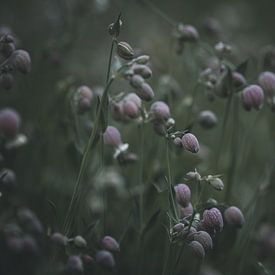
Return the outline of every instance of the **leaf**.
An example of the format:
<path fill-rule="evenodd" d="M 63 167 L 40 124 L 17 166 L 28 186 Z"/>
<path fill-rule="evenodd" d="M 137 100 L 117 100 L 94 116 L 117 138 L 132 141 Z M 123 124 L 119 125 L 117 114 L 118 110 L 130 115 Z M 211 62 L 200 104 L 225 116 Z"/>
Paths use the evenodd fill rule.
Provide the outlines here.
<path fill-rule="evenodd" d="M 238 65 L 237 64 L 236 71 L 237 72 L 245 76 L 246 74 L 246 73 L 248 66 L 249 59 L 247 59 L 241 63 Z"/>

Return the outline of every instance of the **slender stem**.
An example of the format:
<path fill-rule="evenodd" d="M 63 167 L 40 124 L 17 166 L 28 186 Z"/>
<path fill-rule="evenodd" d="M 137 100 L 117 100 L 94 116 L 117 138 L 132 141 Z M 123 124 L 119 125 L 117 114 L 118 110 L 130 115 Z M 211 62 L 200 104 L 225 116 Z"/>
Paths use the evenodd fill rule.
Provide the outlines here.
<path fill-rule="evenodd" d="M 110 76 L 111 68 L 113 53 L 114 46 L 116 42 L 116 40 L 117 39 L 113 38 L 111 45 L 110 53 L 108 63 L 107 75 L 106 80 L 106 84 L 108 83 Z"/>
<path fill-rule="evenodd" d="M 140 228 L 142 231 L 143 221 L 143 204 L 144 202 L 142 186 L 143 188 L 143 170 L 144 152 L 144 120 L 142 120 L 142 123 L 140 129 L 140 156 L 139 179 L 139 184 L 141 188 L 140 193 L 139 199 L 140 199 Z"/>
<path fill-rule="evenodd" d="M 164 264 L 163 271 L 162 270 L 162 275 L 165 275 L 166 273 L 166 271 L 168 264 L 170 256 L 171 249 L 171 245 L 172 245 L 170 241 L 171 240 L 168 240 L 169 244 L 168 242 L 168 249 Z"/>

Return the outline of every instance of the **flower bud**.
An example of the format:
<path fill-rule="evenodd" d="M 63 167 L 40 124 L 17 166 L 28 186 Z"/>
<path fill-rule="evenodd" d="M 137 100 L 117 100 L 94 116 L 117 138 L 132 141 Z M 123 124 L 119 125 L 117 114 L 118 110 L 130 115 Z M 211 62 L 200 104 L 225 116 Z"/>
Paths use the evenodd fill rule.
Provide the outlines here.
<path fill-rule="evenodd" d="M 212 208 L 209 210 L 205 210 L 203 213 L 203 219 L 202 223 L 205 228 L 210 230 L 221 231 L 223 227 L 223 219 L 220 211 L 216 208 Z"/>
<path fill-rule="evenodd" d="M 178 31 L 179 39 L 183 41 L 190 42 L 197 42 L 199 38 L 199 34 L 197 30 L 194 26 L 190 25 L 186 25 L 180 24 L 178 26 Z"/>
<path fill-rule="evenodd" d="M 271 96 L 271 97 L 275 96 L 275 74 L 273 72 L 269 72 L 267 71 L 262 73 L 261 73 L 258 80 L 260 85 L 264 91 L 267 95 L 267 96 Z"/>
<path fill-rule="evenodd" d="M 156 134 L 160 135 L 161 136 L 165 136 L 167 132 L 167 128 L 164 123 L 158 120 L 154 120 L 152 121 L 153 125 L 153 128 Z"/>
<path fill-rule="evenodd" d="M 134 51 L 130 45 L 126 42 L 119 42 L 117 45 L 117 52 L 118 56 L 126 60 L 132 60 L 134 56 Z"/>
<path fill-rule="evenodd" d="M 183 231 L 182 233 L 182 237 L 186 239 L 186 241 L 190 242 L 194 240 L 194 236 L 197 232 L 196 227 L 195 229 L 192 225 L 189 229 L 189 226 L 186 226 Z"/>
<path fill-rule="evenodd" d="M 21 121 L 19 114 L 14 110 L 9 108 L 5 108 L 0 111 L 0 132 L 5 138 L 9 139 L 13 139 L 17 136 L 19 128 Z"/>
<path fill-rule="evenodd" d="M 0 190 L 3 191 L 12 191 L 16 186 L 16 176 L 14 172 L 12 170 L 8 169 L 2 169 L 0 173 Z"/>
<path fill-rule="evenodd" d="M 36 241 L 33 237 L 26 235 L 28 236 L 23 237 L 22 240 L 22 251 L 24 254 L 26 253 L 30 255 L 36 255 L 39 251 L 39 249 L 38 245 Z"/>
<path fill-rule="evenodd" d="M 112 270 L 113 269 L 115 265 L 115 261 L 113 256 L 109 251 L 103 250 L 98 252 L 97 251 L 96 258 L 96 262 L 103 268 L 108 270 Z"/>
<path fill-rule="evenodd" d="M 15 68 L 16 69 L 22 73 L 25 74 L 29 72 L 30 72 L 31 68 L 31 59 L 29 53 L 23 50 L 17 50 L 13 52 L 12 57 L 12 61 L 13 65 Z"/>
<path fill-rule="evenodd" d="M 147 55 L 140 55 L 142 56 L 138 56 L 136 59 L 136 63 L 139 64 L 145 64 L 149 61 L 150 57 Z"/>
<path fill-rule="evenodd" d="M 262 106 L 264 102 L 264 95 L 263 91 L 261 87 L 257 85 L 250 85 L 243 90 L 242 95 L 243 104 L 246 110 L 250 111 L 253 107 L 254 108 L 257 110 L 259 110 Z"/>
<path fill-rule="evenodd" d="M 91 89 L 87 86 L 83 85 L 84 86 L 81 86 L 77 89 L 75 97 L 77 110 L 79 114 L 82 114 L 90 110 L 91 104 L 91 102 L 93 98 L 93 93 Z"/>
<path fill-rule="evenodd" d="M 101 242 L 103 249 L 107 250 L 111 252 L 118 252 L 120 251 L 120 247 L 118 243 L 115 239 L 110 236 L 105 236 L 102 240 Z"/>
<path fill-rule="evenodd" d="M 78 248 L 83 248 L 87 247 L 87 243 L 85 239 L 81 236 L 76 236 L 73 241 L 75 246 Z"/>
<path fill-rule="evenodd" d="M 141 86 L 140 88 L 135 91 L 136 93 L 142 100 L 147 101 L 151 101 L 153 99 L 154 95 L 154 93 L 150 85 L 149 84 L 144 82 Z"/>
<path fill-rule="evenodd" d="M 206 129 L 210 129 L 216 126 L 218 120 L 217 119 L 216 115 L 211 111 L 205 110 L 207 111 L 204 111 L 200 112 L 198 119 L 200 126 Z"/>
<path fill-rule="evenodd" d="M 195 180 L 200 181 L 201 179 L 201 175 L 196 171 L 191 171 L 186 174 L 187 179 L 191 180 Z"/>
<path fill-rule="evenodd" d="M 132 87 L 140 89 L 145 82 L 144 78 L 140 75 L 139 74 L 135 74 L 131 77 L 130 82 L 130 84 Z"/>
<path fill-rule="evenodd" d="M 134 93 L 130 93 L 123 99 L 128 100 L 133 102 L 138 106 L 136 107 L 141 108 L 142 103 L 140 98 Z"/>
<path fill-rule="evenodd" d="M 8 73 L 2 73 L 0 76 L 0 87 L 1 85 L 4 89 L 8 90 L 12 88 L 14 83 L 14 78 L 12 74 Z"/>
<path fill-rule="evenodd" d="M 187 133 L 183 135 L 182 140 L 182 144 L 184 149 L 193 153 L 197 153 L 199 150 L 199 144 L 197 139 L 194 135 L 190 133 Z"/>
<path fill-rule="evenodd" d="M 177 223 L 179 224 L 174 225 L 172 229 L 173 231 L 174 232 L 179 233 L 183 231 L 185 227 L 186 226 L 182 223 Z"/>
<path fill-rule="evenodd" d="M 69 257 L 67 262 L 66 271 L 70 274 L 82 274 L 82 273 L 84 270 L 83 263 L 80 257 L 75 255 Z"/>
<path fill-rule="evenodd" d="M 222 191 L 224 187 L 223 181 L 220 178 L 212 177 L 208 180 L 207 180 L 210 185 L 215 189 L 219 191 Z"/>
<path fill-rule="evenodd" d="M 94 258 L 89 255 L 85 254 L 81 256 L 82 262 L 84 263 L 85 267 L 89 267 L 94 264 Z"/>
<path fill-rule="evenodd" d="M 169 106 L 164 102 L 161 101 L 157 101 L 153 103 L 150 108 L 150 111 L 154 119 L 161 120 L 166 120 L 171 116 Z"/>
<path fill-rule="evenodd" d="M 65 247 L 67 245 L 67 241 L 68 241 L 67 237 L 58 232 L 56 232 L 52 234 L 50 238 L 54 245 L 55 244 L 56 246 Z"/>
<path fill-rule="evenodd" d="M 139 115 L 139 108 L 135 103 L 135 102 L 128 100 L 124 99 L 122 103 L 122 110 L 125 115 L 131 118 L 133 118 L 133 119 L 138 117 Z"/>
<path fill-rule="evenodd" d="M 239 88 L 245 85 L 246 85 L 247 82 L 244 76 L 238 72 L 236 72 L 236 71 L 232 73 L 233 83 L 234 87 Z"/>
<path fill-rule="evenodd" d="M 197 257 L 200 259 L 203 259 L 205 256 L 205 251 L 203 247 L 200 243 L 196 241 L 192 241 L 189 245 L 189 246 Z"/>
<path fill-rule="evenodd" d="M 191 203 L 187 203 L 189 204 L 185 207 L 180 207 L 180 217 L 183 218 L 184 218 L 192 216 L 194 209 L 193 211 L 193 207 Z"/>
<path fill-rule="evenodd" d="M 181 138 L 177 137 L 173 140 L 173 142 L 177 147 L 182 148 L 182 145 Z"/>
<path fill-rule="evenodd" d="M 187 207 L 190 202 L 191 196 L 191 192 L 189 187 L 185 184 L 182 183 L 175 186 L 174 187 L 176 199 L 179 205 L 183 207 Z"/>
<path fill-rule="evenodd" d="M 240 209 L 234 206 L 230 206 L 232 207 L 227 208 L 224 213 L 224 218 L 227 224 L 234 227 L 241 228 L 245 222 L 245 220 L 243 214 Z"/>
<path fill-rule="evenodd" d="M 206 251 L 211 250 L 213 246 L 213 242 L 211 236 L 205 231 L 199 231 L 195 234 L 194 235 L 194 240 L 198 242 L 202 245 L 205 250 Z"/>
<path fill-rule="evenodd" d="M 222 42 L 220 42 L 215 45 L 215 49 L 216 53 L 219 58 L 223 58 L 228 55 L 231 54 L 231 46 L 224 43 Z"/>
<path fill-rule="evenodd" d="M 148 66 L 144 65 L 136 64 L 137 65 L 133 65 L 132 70 L 133 68 L 134 73 L 140 75 L 145 79 L 150 78 L 152 76 L 152 72 L 150 68 Z"/>
<path fill-rule="evenodd" d="M 120 131 L 119 133 L 118 129 L 112 126 L 108 126 L 106 129 L 106 130 L 103 135 L 104 143 L 112 146 L 117 147 L 122 143 L 121 138 Z"/>

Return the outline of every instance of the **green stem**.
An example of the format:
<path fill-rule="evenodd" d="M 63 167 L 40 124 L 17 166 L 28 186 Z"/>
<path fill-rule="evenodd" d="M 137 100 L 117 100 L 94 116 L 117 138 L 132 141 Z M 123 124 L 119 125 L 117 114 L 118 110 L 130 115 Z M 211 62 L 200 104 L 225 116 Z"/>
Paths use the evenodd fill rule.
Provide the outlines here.
<path fill-rule="evenodd" d="M 140 159 L 139 164 L 140 162 L 139 173 L 139 184 L 141 189 L 140 190 L 139 202 L 140 206 L 140 229 L 142 233 L 143 221 L 143 204 L 144 202 L 142 186 L 143 188 L 143 170 L 144 152 L 144 120 L 143 118 L 142 123 L 140 129 Z"/>
<path fill-rule="evenodd" d="M 113 38 L 110 51 L 108 63 L 107 75 L 106 80 L 106 84 L 108 83 L 110 76 L 111 68 L 113 53 L 114 46 L 116 42 L 116 40 L 117 39 Z"/>

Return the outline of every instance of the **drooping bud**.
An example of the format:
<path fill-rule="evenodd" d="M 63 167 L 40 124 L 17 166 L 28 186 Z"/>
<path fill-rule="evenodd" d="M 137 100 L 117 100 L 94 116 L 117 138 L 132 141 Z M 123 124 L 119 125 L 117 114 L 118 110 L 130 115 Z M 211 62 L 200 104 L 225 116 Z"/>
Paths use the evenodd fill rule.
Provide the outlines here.
<path fill-rule="evenodd" d="M 234 87 L 239 88 L 245 85 L 246 85 L 247 82 L 244 76 L 238 72 L 236 71 L 232 73 L 232 79 Z"/>
<path fill-rule="evenodd" d="M 250 111 L 253 108 L 257 110 L 261 109 L 262 106 L 264 101 L 264 95 L 263 91 L 261 87 L 257 85 L 250 85 L 243 90 L 242 95 L 243 104 L 246 110 Z"/>
<path fill-rule="evenodd" d="M 187 203 L 189 204 L 185 207 L 180 207 L 180 217 L 183 218 L 189 217 L 192 216 L 193 212 L 194 212 L 193 207 L 191 203 Z"/>
<path fill-rule="evenodd" d="M 1 74 L 0 75 L 0 87 L 1 85 L 4 89 L 8 90 L 12 88 L 14 83 L 14 78 L 12 74 L 8 73 L 3 73 Z"/>
<path fill-rule="evenodd" d="M 183 135 L 182 140 L 182 144 L 184 149 L 193 153 L 197 153 L 199 150 L 199 144 L 197 139 L 194 135 L 190 133 L 187 133 Z"/>
<path fill-rule="evenodd" d="M 134 93 L 131 93 L 129 94 L 123 99 L 128 100 L 133 102 L 138 106 L 136 107 L 141 108 L 142 103 L 140 98 Z"/>
<path fill-rule="evenodd" d="M 173 142 L 177 147 L 182 148 L 182 145 L 181 138 L 177 137 L 173 140 Z"/>
<path fill-rule="evenodd" d="M 195 234 L 194 235 L 194 240 L 199 242 L 202 245 L 205 250 L 206 251 L 211 250 L 213 246 L 213 242 L 211 236 L 205 231 L 199 231 Z"/>
<path fill-rule="evenodd" d="M 122 103 L 122 110 L 123 114 L 124 114 L 129 117 L 135 119 L 133 118 L 137 118 L 139 115 L 139 108 L 136 103 L 130 100 L 124 99 Z"/>
<path fill-rule="evenodd" d="M 189 187 L 185 184 L 182 183 L 175 186 L 174 187 L 176 199 L 179 205 L 183 207 L 187 207 L 190 202 L 191 196 L 191 191 Z"/>
<path fill-rule="evenodd" d="M 103 268 L 108 270 L 112 270 L 113 269 L 115 265 L 115 261 L 113 255 L 109 251 L 103 250 L 98 252 L 97 251 L 96 258 L 96 262 Z"/>
<path fill-rule="evenodd" d="M 134 56 L 134 51 L 130 45 L 126 42 L 119 42 L 117 45 L 117 54 L 122 58 L 126 60 L 132 60 Z"/>
<path fill-rule="evenodd" d="M 138 64 L 135 65 L 134 64 L 132 68 L 135 74 L 137 74 L 141 75 L 144 79 L 150 78 L 152 76 L 152 72 L 150 68 L 146 65 Z"/>
<path fill-rule="evenodd" d="M 179 233 L 183 231 L 185 227 L 186 226 L 182 223 L 177 223 L 179 224 L 174 225 L 172 229 L 173 232 Z"/>
<path fill-rule="evenodd" d="M 210 129 L 216 126 L 218 120 L 216 116 L 212 111 L 207 110 L 200 112 L 200 113 L 198 117 L 198 121 L 201 127 L 205 128 L 206 129 Z"/>
<path fill-rule="evenodd" d="M 212 208 L 209 210 L 205 210 L 203 213 L 203 219 L 202 223 L 205 228 L 210 230 L 214 230 L 221 231 L 223 227 L 223 220 L 221 212 L 216 208 Z"/>
<path fill-rule="evenodd" d="M 140 55 L 142 56 L 138 56 L 136 59 L 136 63 L 139 64 L 145 64 L 149 61 L 150 57 L 147 55 Z"/>
<path fill-rule="evenodd" d="M 138 74 L 134 74 L 131 78 L 130 81 L 130 85 L 135 88 L 140 89 L 145 81 L 143 77 L 142 76 Z"/>
<path fill-rule="evenodd" d="M 195 170 L 196 171 L 191 171 L 186 174 L 186 178 L 190 180 L 195 180 L 200 181 L 201 179 L 201 175 Z"/>
<path fill-rule="evenodd" d="M 84 270 L 83 263 L 80 257 L 75 255 L 69 257 L 67 262 L 66 271 L 70 274 L 82 274 L 82 273 Z"/>
<path fill-rule="evenodd" d="M 136 93 L 142 100 L 147 101 L 151 101 L 153 99 L 154 95 L 154 93 L 151 87 L 148 83 L 144 82 L 141 86 L 140 88 L 135 91 Z"/>
<path fill-rule="evenodd" d="M 106 129 L 106 130 L 103 135 L 104 143 L 108 145 L 115 146 L 113 147 L 118 147 L 122 142 L 120 133 L 117 128 L 116 128 L 112 126 L 108 126 Z"/>
<path fill-rule="evenodd" d="M 91 89 L 87 86 L 83 85 L 78 88 L 75 95 L 76 105 L 77 110 L 79 114 L 82 114 L 90 110 L 91 104 L 93 97 L 93 93 Z"/>
<path fill-rule="evenodd" d="M 228 55 L 231 54 L 231 46 L 226 44 L 222 42 L 220 42 L 216 44 L 214 48 L 216 53 L 219 58 L 223 58 Z"/>
<path fill-rule="evenodd" d="M 180 40 L 188 42 L 197 42 L 199 38 L 199 34 L 197 30 L 194 26 L 190 25 L 184 25 L 180 23 L 178 26 L 178 35 Z"/>
<path fill-rule="evenodd" d="M 21 121 L 19 114 L 14 110 L 9 108 L 5 108 L 7 109 L 2 109 L 0 112 L 0 132 L 5 138 L 9 139 L 13 139 L 17 136 L 19 128 Z"/>
<path fill-rule="evenodd" d="M 273 72 L 269 72 L 268 71 L 261 73 L 258 80 L 260 85 L 266 94 L 266 95 L 270 97 L 274 97 L 275 95 L 275 74 Z"/>
<path fill-rule="evenodd" d="M 189 245 L 189 246 L 197 257 L 200 259 L 203 259 L 205 256 L 205 251 L 202 245 L 197 241 L 192 241 Z"/>
<path fill-rule="evenodd" d="M 245 220 L 243 214 L 240 209 L 234 206 L 230 206 L 232 207 L 227 208 L 224 213 L 224 218 L 227 224 L 234 227 L 241 228 L 245 222 Z"/>
<path fill-rule="evenodd" d="M 73 241 L 74 245 L 78 248 L 83 248 L 87 247 L 87 243 L 85 239 L 81 236 L 76 236 Z"/>
<path fill-rule="evenodd" d="M 19 71 L 24 74 L 29 73 L 31 69 L 31 60 L 30 56 L 28 52 L 23 50 L 17 50 L 12 53 L 12 62 L 14 67 Z"/>
<path fill-rule="evenodd" d="M 109 236 L 105 236 L 102 240 L 101 242 L 103 249 L 107 250 L 111 252 L 118 252 L 120 251 L 120 247 L 118 243 L 113 237 Z"/>
<path fill-rule="evenodd" d="M 14 172 L 12 170 L 8 169 L 2 169 L 0 173 L 0 190 L 3 191 L 12 191 L 16 186 L 16 176 Z"/>
<path fill-rule="evenodd" d="M 153 103 L 150 108 L 150 111 L 154 119 L 161 120 L 166 120 L 171 116 L 169 106 L 164 102 L 161 101 L 157 101 Z"/>
<path fill-rule="evenodd" d="M 211 176 L 211 177 L 207 179 L 207 182 L 215 189 L 219 191 L 222 191 L 224 189 L 224 185 L 222 180 L 220 178 L 214 177 Z"/>

